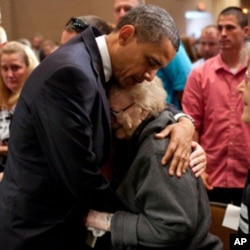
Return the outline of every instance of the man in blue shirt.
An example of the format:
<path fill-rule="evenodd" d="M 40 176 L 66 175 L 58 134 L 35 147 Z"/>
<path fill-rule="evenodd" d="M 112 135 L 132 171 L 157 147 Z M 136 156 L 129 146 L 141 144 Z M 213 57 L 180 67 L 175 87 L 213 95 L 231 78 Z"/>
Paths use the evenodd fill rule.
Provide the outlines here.
<path fill-rule="evenodd" d="M 159 70 L 158 69 L 157 75 L 162 79 L 164 86 L 168 93 L 166 102 L 173 104 L 180 109 L 181 109 L 181 100 L 187 77 L 190 72 L 192 68 L 192 64 L 184 48 L 183 44 L 180 44 L 179 50 L 178 51 L 175 56 L 172 60 L 166 67 Z"/>

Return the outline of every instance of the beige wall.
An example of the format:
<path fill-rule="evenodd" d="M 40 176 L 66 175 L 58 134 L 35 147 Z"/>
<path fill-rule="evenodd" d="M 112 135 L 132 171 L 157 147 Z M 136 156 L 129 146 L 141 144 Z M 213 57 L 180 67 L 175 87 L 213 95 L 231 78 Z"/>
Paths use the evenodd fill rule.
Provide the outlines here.
<path fill-rule="evenodd" d="M 66 21 L 72 16 L 92 14 L 99 16 L 109 22 L 113 22 L 113 17 L 112 8 L 113 0 L 0 0 L 0 4 L 2 12 L 2 17 L 3 21 L 2 24 L 6 29 L 9 40 L 17 39 L 22 37 L 30 38 L 33 33 L 40 32 L 47 38 L 59 41 L 60 39 L 61 32 Z M 185 21 L 184 14 L 186 10 L 195 10 L 198 3 L 202 1 L 198 0 L 147 0 L 147 3 L 159 5 L 169 11 L 175 20 L 181 34 L 185 34 Z M 203 0 L 206 6 L 206 10 L 217 15 L 221 9 L 227 6 L 232 5 L 240 6 L 240 0 Z"/>

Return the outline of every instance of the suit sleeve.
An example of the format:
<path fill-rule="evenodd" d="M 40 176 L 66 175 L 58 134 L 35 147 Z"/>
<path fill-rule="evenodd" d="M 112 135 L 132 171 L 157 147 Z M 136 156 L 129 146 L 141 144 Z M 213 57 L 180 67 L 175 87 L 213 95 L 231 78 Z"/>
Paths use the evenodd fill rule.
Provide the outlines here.
<path fill-rule="evenodd" d="M 99 200 L 94 194 L 107 192 L 109 185 L 105 178 L 100 174 L 99 168 L 105 152 L 109 145 L 105 145 L 105 137 L 108 130 L 105 129 L 104 110 L 104 105 L 103 101 L 98 90 L 96 79 L 87 75 L 79 68 L 67 66 L 56 71 L 49 77 L 44 87 L 33 106 L 33 117 L 40 142 L 43 151 L 46 156 L 51 173 L 62 188 L 66 188 L 67 192 L 81 203 L 87 203 L 93 196 L 93 200 Z M 99 145 L 94 141 L 96 137 L 99 137 Z M 108 122 L 106 117 L 106 125 Z M 98 197 L 105 197 L 101 195 Z"/>

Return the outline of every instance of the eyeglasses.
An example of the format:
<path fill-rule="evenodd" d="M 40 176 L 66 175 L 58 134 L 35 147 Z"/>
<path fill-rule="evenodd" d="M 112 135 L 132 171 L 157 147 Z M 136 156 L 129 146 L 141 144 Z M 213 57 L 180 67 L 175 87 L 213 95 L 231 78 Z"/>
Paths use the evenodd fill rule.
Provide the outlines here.
<path fill-rule="evenodd" d="M 135 103 L 133 103 L 131 104 L 123 109 L 122 109 L 119 111 L 110 110 L 111 116 L 112 114 L 114 118 L 116 118 L 120 116 L 122 114 L 127 110 L 132 107 Z"/>
<path fill-rule="evenodd" d="M 72 17 L 66 24 L 65 26 L 70 26 L 71 28 L 79 33 L 86 29 L 88 26 L 88 24 L 82 20 L 74 17 Z"/>

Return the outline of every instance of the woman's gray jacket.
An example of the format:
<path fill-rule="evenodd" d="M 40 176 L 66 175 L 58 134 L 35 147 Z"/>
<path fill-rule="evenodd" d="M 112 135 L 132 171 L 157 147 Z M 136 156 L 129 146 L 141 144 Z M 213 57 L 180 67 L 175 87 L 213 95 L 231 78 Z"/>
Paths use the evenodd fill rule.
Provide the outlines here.
<path fill-rule="evenodd" d="M 119 249 L 189 249 L 196 250 L 201 249 L 216 250 L 222 249 L 222 245 L 218 238 L 212 235 L 208 232 L 210 227 L 211 219 L 209 203 L 206 191 L 200 178 L 195 178 L 190 168 L 181 178 L 174 176 L 169 176 L 168 171 L 170 162 L 165 166 L 161 166 L 161 159 L 166 149 L 169 142 L 169 138 L 159 140 L 154 138 L 155 132 L 159 131 L 167 125 L 175 122 L 173 117 L 168 111 L 164 111 L 158 117 L 143 124 L 138 128 L 131 140 L 131 144 L 130 151 L 132 151 L 131 164 L 127 173 L 117 190 L 117 194 L 119 198 L 128 209 L 127 211 L 116 211 L 112 219 L 111 226 L 111 235 L 112 245 Z"/>

